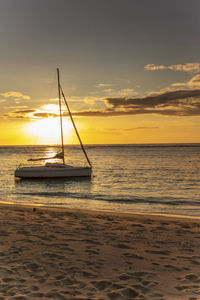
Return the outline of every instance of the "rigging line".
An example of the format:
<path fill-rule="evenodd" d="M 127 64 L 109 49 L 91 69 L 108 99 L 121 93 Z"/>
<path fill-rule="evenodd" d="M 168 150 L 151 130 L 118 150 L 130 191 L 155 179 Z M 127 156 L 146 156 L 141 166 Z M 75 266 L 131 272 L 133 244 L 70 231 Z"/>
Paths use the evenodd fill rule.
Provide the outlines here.
<path fill-rule="evenodd" d="M 64 100 L 67 107 L 68 112 L 72 123 L 74 128 L 79 141 L 82 149 L 84 153 L 88 163 L 90 166 L 91 168 L 92 166 L 92 165 L 87 154 L 83 145 L 79 134 L 73 119 L 70 109 L 67 102 L 63 91 L 61 86 L 60 85 L 61 92 Z"/>

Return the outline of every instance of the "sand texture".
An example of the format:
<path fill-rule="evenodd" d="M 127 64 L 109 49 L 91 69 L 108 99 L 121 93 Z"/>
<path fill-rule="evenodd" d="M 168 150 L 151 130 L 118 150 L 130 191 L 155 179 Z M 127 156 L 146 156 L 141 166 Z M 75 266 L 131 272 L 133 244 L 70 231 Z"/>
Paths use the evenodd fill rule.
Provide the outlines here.
<path fill-rule="evenodd" d="M 193 219 L 184 219 L 128 214 L 120 214 L 105 212 L 92 212 L 82 211 L 26 207 L 21 206 L 1 205 L 0 210 L 0 299 L 100 299 L 104 300 L 137 299 L 186 299 L 191 300 L 200 299 L 200 221 Z"/>

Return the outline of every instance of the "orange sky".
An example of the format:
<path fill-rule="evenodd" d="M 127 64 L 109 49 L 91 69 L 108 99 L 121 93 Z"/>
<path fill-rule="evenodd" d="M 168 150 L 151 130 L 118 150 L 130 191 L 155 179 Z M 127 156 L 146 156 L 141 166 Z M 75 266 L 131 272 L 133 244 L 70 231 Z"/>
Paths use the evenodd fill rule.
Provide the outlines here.
<path fill-rule="evenodd" d="M 141 127 L 141 118 L 137 118 L 140 120 L 135 120 L 133 127 L 129 127 L 131 121 L 124 117 L 119 117 L 113 120 L 108 120 L 107 124 L 103 118 L 76 118 L 76 123 L 82 139 L 85 144 L 112 144 L 123 143 L 127 144 L 142 143 L 193 143 L 200 142 L 199 136 L 200 128 L 198 124 L 198 117 L 192 118 L 186 124 L 184 118 L 179 119 L 171 117 L 171 121 L 166 117 L 151 118 L 154 120 L 144 120 Z M 60 138 L 59 119 L 53 118 L 48 118 L 40 120 L 28 122 L 20 121 L 16 121 L 10 122 L 6 121 L 1 123 L 1 127 L 5 129 L 1 132 L 0 142 L 1 145 L 29 145 L 34 144 L 38 145 L 43 144 L 60 144 Z M 68 118 L 64 118 L 64 142 L 67 144 L 79 143 Z"/>

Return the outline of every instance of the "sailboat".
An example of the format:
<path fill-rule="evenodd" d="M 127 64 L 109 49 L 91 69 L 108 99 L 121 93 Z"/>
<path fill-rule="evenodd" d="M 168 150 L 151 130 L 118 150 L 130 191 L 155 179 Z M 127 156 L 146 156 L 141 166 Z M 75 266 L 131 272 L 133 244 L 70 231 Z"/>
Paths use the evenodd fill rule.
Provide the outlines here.
<path fill-rule="evenodd" d="M 34 166 L 35 165 L 30 166 L 18 167 L 15 171 L 14 176 L 20 178 L 45 178 L 58 178 L 81 177 L 90 177 L 92 172 L 92 165 L 84 147 L 77 129 L 69 107 L 60 83 L 60 78 L 59 69 L 57 68 L 58 89 L 59 103 L 60 124 L 61 142 L 62 151 L 58 153 L 54 156 L 49 158 L 44 158 L 28 159 L 28 161 L 37 161 L 55 159 L 59 159 L 62 161 L 59 163 L 54 163 L 48 162 L 44 165 Z M 61 100 L 63 99 L 67 108 L 68 112 L 70 118 L 77 136 L 82 150 L 85 156 L 88 166 L 85 167 L 81 166 L 77 166 L 69 165 L 65 163 L 64 143 L 63 136 L 63 128 L 62 111 Z"/>

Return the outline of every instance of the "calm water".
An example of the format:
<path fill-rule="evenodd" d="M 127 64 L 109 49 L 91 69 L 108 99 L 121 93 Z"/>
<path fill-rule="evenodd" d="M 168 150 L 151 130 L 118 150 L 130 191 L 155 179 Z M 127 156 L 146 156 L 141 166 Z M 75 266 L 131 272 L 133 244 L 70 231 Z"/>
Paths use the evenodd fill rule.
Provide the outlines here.
<path fill-rule="evenodd" d="M 50 156 L 56 152 L 56 147 L 51 146 L 17 147 L 0 147 L 0 202 L 7 202 L 27 204 L 35 204 L 52 206 L 122 211 L 171 214 L 192 216 L 196 216 L 200 217 L 200 144 L 190 145 L 158 145 L 102 146 L 88 146 L 87 149 L 88 154 L 93 164 L 93 175 L 91 179 L 81 180 L 47 180 L 31 181 L 15 180 L 13 174 L 15 169 L 21 162 L 24 163 L 29 157 L 39 157 Z M 78 146 L 68 146 L 66 149 L 66 160 L 68 164 L 71 161 L 84 164 L 84 157 Z"/>

